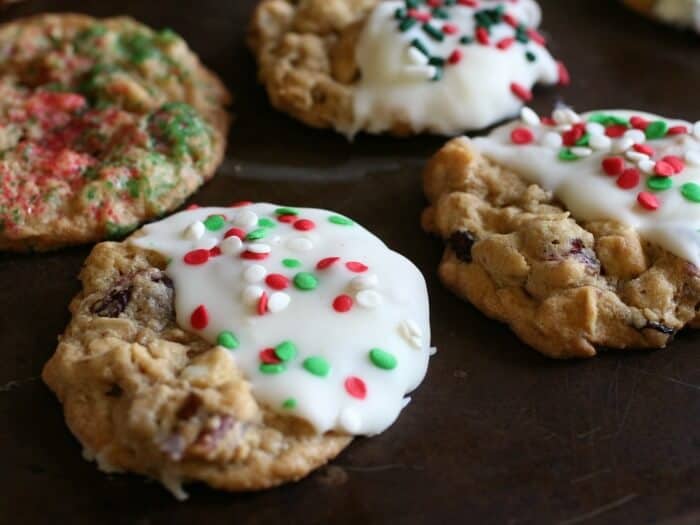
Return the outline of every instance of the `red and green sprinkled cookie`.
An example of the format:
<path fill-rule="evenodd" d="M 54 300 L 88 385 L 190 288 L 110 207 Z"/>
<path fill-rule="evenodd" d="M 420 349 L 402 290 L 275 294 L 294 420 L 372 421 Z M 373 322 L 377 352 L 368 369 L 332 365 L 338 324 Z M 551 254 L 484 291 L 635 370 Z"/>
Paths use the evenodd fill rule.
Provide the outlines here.
<path fill-rule="evenodd" d="M 78 15 L 43 15 L 8 23 L 0 28 L 0 149 L 0 250 L 49 249 L 124 235 L 145 220 L 160 216 L 176 207 L 212 175 L 222 159 L 229 119 L 224 108 L 230 97 L 220 81 L 202 66 L 180 37 L 171 30 L 154 31 L 126 17 L 100 20 Z"/>

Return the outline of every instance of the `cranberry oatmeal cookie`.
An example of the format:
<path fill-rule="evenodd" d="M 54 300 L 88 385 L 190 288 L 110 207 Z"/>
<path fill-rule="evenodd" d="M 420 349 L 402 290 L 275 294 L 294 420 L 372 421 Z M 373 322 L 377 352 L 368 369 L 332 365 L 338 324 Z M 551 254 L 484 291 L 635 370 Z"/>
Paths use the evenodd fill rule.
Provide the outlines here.
<path fill-rule="evenodd" d="M 424 228 L 442 237 L 448 244 L 439 271 L 443 283 L 491 317 L 507 323 L 523 341 L 552 358 L 593 357 L 600 348 L 660 348 L 666 346 L 679 329 L 699 326 L 700 274 L 700 125 L 629 111 L 603 111 L 580 116 L 568 108 L 557 109 L 552 117 L 542 118 L 526 107 L 520 120 L 499 128 L 487 137 L 471 140 L 461 137 L 450 142 L 432 159 L 424 173 L 425 192 L 431 204 L 422 217 Z"/>
<path fill-rule="evenodd" d="M 260 77 L 274 106 L 311 126 L 336 129 L 350 137 L 361 131 L 407 135 L 424 132 L 452 135 L 468 130 L 482 128 L 515 114 L 532 97 L 531 87 L 538 82 L 547 84 L 568 83 L 569 77 L 564 65 L 554 60 L 547 49 L 545 37 L 537 31 L 541 16 L 539 5 L 533 0 L 262 0 L 256 10 L 251 24 L 249 42 L 258 60 Z"/>
<path fill-rule="evenodd" d="M 700 0 L 623 0 L 626 5 L 646 15 L 667 23 L 684 28 L 691 28 L 700 33 Z"/>
<path fill-rule="evenodd" d="M 169 30 L 156 32 L 128 18 L 95 19 L 75 14 L 41 15 L 0 25 L 0 210 L 0 250 L 48 249 L 122 235 L 143 221 L 171 211 L 213 175 L 223 156 L 229 119 L 224 107 L 230 97 L 218 78 L 203 67 L 181 38 Z"/>
<path fill-rule="evenodd" d="M 245 203 L 237 207 L 190 209 L 143 228 L 123 243 L 103 243 L 94 248 L 82 272 L 83 290 L 71 304 L 72 319 L 42 377 L 63 403 L 67 424 L 83 445 L 86 455 L 106 471 L 132 471 L 158 479 L 179 497 L 186 497 L 180 484 L 198 480 L 224 490 L 256 490 L 299 479 L 337 455 L 357 435 L 376 435 L 391 425 L 411 399 L 405 395 L 418 386 L 426 373 L 430 352 L 427 290 L 422 275 L 408 260 L 387 248 L 377 237 L 345 217 L 327 211 Z"/>

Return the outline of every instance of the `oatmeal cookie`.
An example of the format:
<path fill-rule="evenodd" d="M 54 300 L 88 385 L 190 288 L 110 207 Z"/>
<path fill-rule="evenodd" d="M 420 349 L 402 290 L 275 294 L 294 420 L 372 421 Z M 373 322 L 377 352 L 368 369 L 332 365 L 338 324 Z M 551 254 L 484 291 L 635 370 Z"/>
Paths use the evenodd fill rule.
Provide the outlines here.
<path fill-rule="evenodd" d="M 626 5 L 645 15 L 670 24 L 685 28 L 693 28 L 695 31 L 700 32 L 700 0 L 623 0 Z"/>
<path fill-rule="evenodd" d="M 431 160 L 424 173 L 425 191 L 431 205 L 423 214 L 423 228 L 442 237 L 447 245 L 439 273 L 446 286 L 490 316 L 508 324 L 525 343 L 553 358 L 591 357 L 601 348 L 662 348 L 685 326 L 699 326 L 700 270 L 700 126 L 647 114 L 622 111 L 598 112 L 580 116 L 568 108 L 557 109 L 552 117 L 541 118 L 526 107 L 520 120 L 495 130 L 488 138 L 452 140 Z"/>
<path fill-rule="evenodd" d="M 423 277 L 414 266 L 350 219 L 327 211 L 245 203 L 237 208 L 204 208 L 185 211 L 143 228 L 124 243 L 103 243 L 94 248 L 82 272 L 83 290 L 70 305 L 73 317 L 42 377 L 63 404 L 67 424 L 85 448 L 86 455 L 106 471 L 132 471 L 158 479 L 179 497 L 186 497 L 180 484 L 197 480 L 225 490 L 256 490 L 299 479 L 337 455 L 357 435 L 374 435 L 389 427 L 410 400 L 404 396 L 419 384 L 427 371 L 430 335 L 427 294 Z"/>
<path fill-rule="evenodd" d="M 466 130 L 482 128 L 515 114 L 532 96 L 531 89 L 536 82 L 568 84 L 569 76 L 563 64 L 554 60 L 547 49 L 545 37 L 537 31 L 541 16 L 538 4 L 533 0 L 442 0 L 438 1 L 414 0 L 262 0 L 255 11 L 250 28 L 249 43 L 258 61 L 260 79 L 275 107 L 314 127 L 333 128 L 351 137 L 360 131 L 404 135 L 426 132 L 453 135 Z"/>
<path fill-rule="evenodd" d="M 230 97 L 219 79 L 203 67 L 184 41 L 170 29 L 157 32 L 128 18 L 97 19 L 74 14 L 52 14 L 17 20 L 0 27 L 0 188 L 0 250 L 48 249 L 122 235 L 142 222 L 171 211 L 213 175 L 223 157 L 229 118 L 224 108 Z"/>

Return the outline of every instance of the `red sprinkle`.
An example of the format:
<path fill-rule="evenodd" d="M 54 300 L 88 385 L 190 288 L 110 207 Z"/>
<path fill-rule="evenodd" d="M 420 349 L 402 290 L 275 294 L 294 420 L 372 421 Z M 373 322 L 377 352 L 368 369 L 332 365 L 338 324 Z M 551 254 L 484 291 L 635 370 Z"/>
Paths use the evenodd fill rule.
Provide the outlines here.
<path fill-rule="evenodd" d="M 533 96 L 530 90 L 526 88 L 520 84 L 513 82 L 510 86 L 511 92 L 516 96 L 525 102 L 529 102 L 532 100 Z"/>
<path fill-rule="evenodd" d="M 281 215 L 277 217 L 278 221 L 284 223 L 292 223 L 296 221 L 297 219 L 298 218 L 294 215 Z"/>
<path fill-rule="evenodd" d="M 624 170 L 625 164 L 624 158 L 616 157 L 607 157 L 602 162 L 602 167 L 604 172 L 608 175 L 613 176 L 617 176 L 622 174 Z"/>
<path fill-rule="evenodd" d="M 662 157 L 661 161 L 671 165 L 674 171 L 674 174 L 678 174 L 682 172 L 685 168 L 685 163 L 682 159 L 678 157 L 673 155 Z"/>
<path fill-rule="evenodd" d="M 183 259 L 186 264 L 191 265 L 199 265 L 203 264 L 207 262 L 210 256 L 210 251 L 205 249 L 198 249 L 186 253 Z"/>
<path fill-rule="evenodd" d="M 360 262 L 352 261 L 347 263 L 346 262 L 346 267 L 351 271 L 356 273 L 360 273 L 364 272 L 368 270 L 368 266 Z"/>
<path fill-rule="evenodd" d="M 278 290 L 282 290 L 286 289 L 289 285 L 289 280 L 286 276 L 279 274 L 269 274 L 265 280 L 267 285 L 271 288 Z"/>
<path fill-rule="evenodd" d="M 314 229 L 316 225 L 313 221 L 306 219 L 301 219 L 296 221 L 293 225 L 295 229 L 302 231 L 308 231 Z"/>
<path fill-rule="evenodd" d="M 427 0 L 428 5 L 432 7 L 439 7 L 443 5 L 443 0 Z"/>
<path fill-rule="evenodd" d="M 679 135 L 686 134 L 689 132 L 687 127 L 683 125 L 677 125 L 679 126 L 674 126 L 669 128 L 667 132 L 668 135 Z"/>
<path fill-rule="evenodd" d="M 639 204 L 643 207 L 648 210 L 653 211 L 659 208 L 660 204 L 656 196 L 648 192 L 639 192 L 637 199 Z"/>
<path fill-rule="evenodd" d="M 316 269 L 321 270 L 323 270 L 328 268 L 335 263 L 341 259 L 338 257 L 329 257 L 321 260 L 317 263 L 316 268 Z"/>
<path fill-rule="evenodd" d="M 451 64 L 457 64 L 461 61 L 463 56 L 462 52 L 458 49 L 455 49 L 449 56 L 447 61 Z"/>
<path fill-rule="evenodd" d="M 197 330 L 202 330 L 207 327 L 209 321 L 209 317 L 207 309 L 204 305 L 199 305 L 191 314 L 190 322 L 192 327 Z"/>
<path fill-rule="evenodd" d="M 584 123 L 578 123 L 573 126 L 570 130 L 562 134 L 563 143 L 567 146 L 575 146 L 578 141 L 584 136 L 586 131 Z"/>
<path fill-rule="evenodd" d="M 353 299 L 348 295 L 343 294 L 336 297 L 333 302 L 333 307 L 336 312 L 343 313 L 348 312 L 352 308 L 353 304 Z"/>
<path fill-rule="evenodd" d="M 443 25 L 442 29 L 445 34 L 451 35 L 456 34 L 459 30 L 459 29 L 455 24 L 449 23 L 447 23 Z"/>
<path fill-rule="evenodd" d="M 501 39 L 496 45 L 497 48 L 501 50 L 506 50 L 510 48 L 515 42 L 515 38 L 513 37 L 508 37 Z"/>
<path fill-rule="evenodd" d="M 674 167 L 671 163 L 664 161 L 666 160 L 662 160 L 657 162 L 654 168 L 654 171 L 656 175 L 664 177 L 669 177 L 677 173 Z"/>
<path fill-rule="evenodd" d="M 543 125 L 551 126 L 555 126 L 556 125 L 556 121 L 550 116 L 541 116 L 541 121 Z"/>
<path fill-rule="evenodd" d="M 228 207 L 235 208 L 242 207 L 251 205 L 253 204 L 252 201 L 241 201 L 233 203 Z"/>
<path fill-rule="evenodd" d="M 209 255 L 212 257 L 217 257 L 221 255 L 222 253 L 221 249 L 219 246 L 215 246 L 209 251 Z"/>
<path fill-rule="evenodd" d="M 606 127 L 605 133 L 608 137 L 613 138 L 618 138 L 624 135 L 624 133 L 628 130 L 627 126 L 621 124 L 619 125 L 614 125 Z"/>
<path fill-rule="evenodd" d="M 511 140 L 514 144 L 521 145 L 531 144 L 534 140 L 534 135 L 530 129 L 522 127 L 519 127 L 514 129 L 511 133 Z"/>
<path fill-rule="evenodd" d="M 257 308 L 257 313 L 261 316 L 265 315 L 267 313 L 268 297 L 267 293 L 263 292 L 260 296 L 258 301 Z"/>
<path fill-rule="evenodd" d="M 358 399 L 362 400 L 366 398 L 367 392 L 367 388 L 363 380 L 359 378 L 354 376 L 350 376 L 345 380 L 344 384 L 345 388 L 349 395 Z"/>
<path fill-rule="evenodd" d="M 228 238 L 234 236 L 238 237 L 239 239 L 244 240 L 245 236 L 247 235 L 245 231 L 239 228 L 234 227 L 230 229 L 224 234 L 224 238 Z"/>
<path fill-rule="evenodd" d="M 503 21 L 505 22 L 512 27 L 516 28 L 519 24 L 517 20 L 512 14 L 507 13 L 502 16 Z"/>
<path fill-rule="evenodd" d="M 634 128 L 639 129 L 644 131 L 649 126 L 650 122 L 642 117 L 638 116 L 634 116 L 630 118 L 630 123 Z"/>
<path fill-rule="evenodd" d="M 619 187 L 623 189 L 631 189 L 637 186 L 640 180 L 640 172 L 635 168 L 630 168 L 623 171 L 621 175 L 618 178 L 616 182 Z"/>
<path fill-rule="evenodd" d="M 567 86 L 571 83 L 569 71 L 562 61 L 557 62 L 558 72 L 559 84 L 563 86 Z"/>
<path fill-rule="evenodd" d="M 282 362 L 276 354 L 275 348 L 267 348 L 259 352 L 259 358 L 262 363 L 267 364 L 278 364 Z"/>
<path fill-rule="evenodd" d="M 542 46 L 546 46 L 546 40 L 544 36 L 536 30 L 531 28 L 532 29 L 528 29 L 527 34 L 530 39 L 536 43 Z"/>
<path fill-rule="evenodd" d="M 407 12 L 408 16 L 422 22 L 428 22 L 432 19 L 430 13 L 420 11 L 416 9 L 409 9 Z"/>
<path fill-rule="evenodd" d="M 653 157 L 656 153 L 654 149 L 650 146 L 645 144 L 635 144 L 634 143 L 633 148 L 636 152 L 642 153 L 649 156 L 649 157 Z M 637 128 L 640 129 L 642 128 Z"/>
<path fill-rule="evenodd" d="M 476 31 L 475 35 L 478 42 L 482 44 L 483 45 L 489 45 L 490 41 L 490 38 L 489 33 L 487 29 L 483 27 L 479 27 Z"/>
<path fill-rule="evenodd" d="M 246 250 L 241 255 L 242 258 L 248 260 L 262 260 L 266 259 L 269 255 L 269 253 L 259 253 L 253 252 Z"/>
<path fill-rule="evenodd" d="M 189 211 L 190 210 L 194 210 L 199 208 L 200 206 L 196 204 L 192 204 L 188 206 L 185 209 Z"/>

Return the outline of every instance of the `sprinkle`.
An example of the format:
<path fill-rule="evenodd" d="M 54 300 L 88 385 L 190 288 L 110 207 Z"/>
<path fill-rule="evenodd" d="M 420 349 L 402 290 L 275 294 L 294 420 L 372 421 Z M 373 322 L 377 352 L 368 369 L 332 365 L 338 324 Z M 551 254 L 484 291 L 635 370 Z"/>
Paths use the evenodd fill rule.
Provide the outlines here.
<path fill-rule="evenodd" d="M 569 71 L 568 70 L 563 62 L 559 61 L 557 64 L 559 84 L 562 86 L 567 86 L 571 83 Z"/>
<path fill-rule="evenodd" d="M 264 292 L 262 288 L 258 286 L 248 286 L 243 290 L 242 297 L 244 302 L 249 305 L 252 305 L 257 303 L 260 297 Z"/>
<path fill-rule="evenodd" d="M 591 135 L 605 135 L 605 128 L 602 124 L 595 122 L 587 122 L 586 125 L 586 131 Z"/>
<path fill-rule="evenodd" d="M 188 239 L 193 240 L 197 240 L 201 238 L 205 232 L 205 228 L 204 224 L 200 221 L 195 221 L 184 230 L 183 236 Z"/>
<path fill-rule="evenodd" d="M 404 320 L 399 326 L 399 332 L 402 337 L 412 346 L 417 349 L 422 349 L 422 331 L 418 325 L 414 321 L 410 320 Z"/>
<path fill-rule="evenodd" d="M 213 231 L 217 231 L 224 227 L 225 222 L 225 218 L 220 215 L 211 215 L 204 221 L 204 225 L 208 230 Z"/>
<path fill-rule="evenodd" d="M 625 165 L 624 159 L 617 157 L 609 157 L 602 160 L 602 165 L 603 171 L 608 175 L 613 176 L 617 176 L 623 173 Z"/>
<path fill-rule="evenodd" d="M 630 150 L 628 150 L 625 155 L 627 159 L 628 159 L 633 162 L 638 162 L 649 158 L 649 156 L 645 154 Z"/>
<path fill-rule="evenodd" d="M 198 249 L 189 252 L 184 255 L 183 259 L 186 264 L 191 265 L 200 265 L 205 263 L 209 260 L 210 256 L 209 250 L 205 249 Z"/>
<path fill-rule="evenodd" d="M 190 319 L 190 323 L 192 327 L 197 330 L 202 330 L 206 328 L 209 321 L 209 317 L 207 309 L 204 305 L 199 305 L 192 313 Z"/>
<path fill-rule="evenodd" d="M 293 224 L 293 226 L 296 230 L 303 231 L 308 231 L 314 229 L 316 225 L 313 221 L 306 219 L 300 219 Z"/>
<path fill-rule="evenodd" d="M 552 149 L 558 149 L 562 146 L 563 142 L 560 134 L 553 132 L 547 132 L 543 137 L 541 142 L 543 146 Z"/>
<path fill-rule="evenodd" d="M 295 358 L 298 352 L 297 347 L 290 341 L 284 341 L 275 347 L 274 351 L 276 356 L 283 362 L 287 362 Z"/>
<path fill-rule="evenodd" d="M 339 258 L 341 257 L 328 257 L 319 261 L 316 266 L 316 269 L 320 270 L 324 270 L 328 268 L 341 259 Z"/>
<path fill-rule="evenodd" d="M 361 290 L 356 296 L 356 300 L 359 305 L 364 308 L 369 309 L 373 309 L 381 305 L 382 301 L 382 296 L 377 292 L 373 290 Z"/>
<path fill-rule="evenodd" d="M 680 189 L 683 196 L 684 197 L 691 202 L 700 203 L 700 184 L 689 182 L 682 185 Z"/>
<path fill-rule="evenodd" d="M 489 33 L 487 29 L 483 27 L 478 27 L 475 34 L 476 39 L 480 44 L 485 45 L 489 45 L 490 41 L 490 38 Z"/>
<path fill-rule="evenodd" d="M 254 230 L 247 234 L 245 238 L 248 241 L 254 241 L 262 239 L 267 236 L 268 231 L 264 228 L 261 228 Z"/>
<path fill-rule="evenodd" d="M 336 297 L 334 300 L 332 305 L 334 310 L 339 313 L 345 313 L 351 310 L 353 303 L 353 299 L 348 295 L 344 294 Z"/>
<path fill-rule="evenodd" d="M 399 29 L 401 32 L 405 32 L 412 28 L 417 22 L 414 18 L 408 17 L 406 17 L 401 21 L 399 25 Z"/>
<path fill-rule="evenodd" d="M 687 163 L 692 165 L 695 166 L 700 166 L 700 151 L 689 151 L 685 153 L 685 159 Z"/>
<path fill-rule="evenodd" d="M 515 42 L 516 41 L 514 37 L 507 37 L 500 40 L 500 41 L 496 43 L 496 47 L 501 50 L 506 50 L 510 48 Z"/>
<path fill-rule="evenodd" d="M 390 353 L 384 350 L 377 348 L 372 348 L 369 353 L 369 357 L 372 363 L 377 367 L 384 370 L 391 370 L 395 369 L 398 363 L 396 357 Z"/>
<path fill-rule="evenodd" d="M 674 174 L 678 174 L 682 172 L 685 168 L 685 164 L 683 160 L 677 156 L 671 155 L 662 157 L 661 161 L 665 162 L 672 166 L 673 170 L 674 170 Z"/>
<path fill-rule="evenodd" d="M 653 157 L 656 153 L 654 149 L 650 146 L 645 144 L 634 144 L 633 149 L 637 152 L 643 154 L 649 157 Z"/>
<path fill-rule="evenodd" d="M 235 208 L 236 208 L 248 206 L 253 204 L 253 202 L 251 201 L 240 201 L 238 202 L 233 203 L 228 207 Z"/>
<path fill-rule="evenodd" d="M 262 217 L 264 218 L 260 218 L 258 222 L 258 226 L 265 228 L 274 228 L 276 227 L 276 223 L 270 219 L 266 217 Z"/>
<path fill-rule="evenodd" d="M 525 106 L 521 109 L 520 116 L 521 120 L 526 124 L 530 126 L 537 126 L 541 124 L 541 120 L 537 113 L 529 107 Z"/>
<path fill-rule="evenodd" d="M 409 59 L 412 64 L 423 65 L 427 65 L 429 61 L 429 57 L 414 47 L 409 47 L 407 51 Z"/>
<path fill-rule="evenodd" d="M 461 51 L 457 49 L 454 49 L 448 58 L 448 63 L 452 65 L 458 64 L 462 59 L 463 55 Z"/>
<path fill-rule="evenodd" d="M 664 191 L 670 189 L 673 185 L 673 181 L 668 177 L 661 177 L 655 176 L 647 179 L 646 185 L 650 189 L 654 191 Z"/>
<path fill-rule="evenodd" d="M 516 127 L 511 133 L 511 140 L 514 144 L 521 145 L 526 145 L 532 143 L 534 140 L 534 135 L 530 129 L 522 127 Z"/>
<path fill-rule="evenodd" d="M 210 256 L 211 257 L 217 257 L 222 255 L 222 251 L 220 247 L 219 246 L 215 246 L 209 250 Z"/>
<path fill-rule="evenodd" d="M 266 284 L 271 288 L 277 290 L 283 290 L 289 287 L 289 280 L 286 276 L 279 274 L 269 274 L 265 279 Z"/>
<path fill-rule="evenodd" d="M 589 156 L 593 153 L 592 149 L 585 147 L 573 147 L 570 152 L 578 157 L 585 157 Z"/>
<path fill-rule="evenodd" d="M 274 292 L 269 296 L 267 308 L 269 312 L 273 313 L 277 313 L 286 309 L 289 305 L 291 301 L 291 297 L 287 294 L 283 292 Z"/>
<path fill-rule="evenodd" d="M 459 29 L 455 24 L 449 23 L 447 23 L 443 25 L 442 30 L 445 34 L 451 35 L 456 34 L 459 30 Z"/>
<path fill-rule="evenodd" d="M 512 15 L 508 13 L 507 13 L 502 16 L 504 22 L 514 28 L 518 26 L 519 24 L 516 18 Z M 476 4 L 472 6 L 476 8 Z"/>
<path fill-rule="evenodd" d="M 631 138 L 622 138 L 618 139 L 614 145 L 613 150 L 617 153 L 621 153 L 626 151 L 634 146 L 634 142 Z"/>
<path fill-rule="evenodd" d="M 267 313 L 268 297 L 267 292 L 263 291 L 259 298 L 257 306 L 257 311 L 258 315 L 262 316 L 266 314 Z"/>
<path fill-rule="evenodd" d="M 269 245 L 260 243 L 253 243 L 255 244 L 250 244 L 248 247 L 248 251 L 258 254 L 268 254 L 271 252 L 271 248 Z"/>
<path fill-rule="evenodd" d="M 301 261 L 300 261 L 296 259 L 287 258 L 282 260 L 282 265 L 286 267 L 287 268 L 296 268 L 301 266 L 302 265 Z"/>
<path fill-rule="evenodd" d="M 644 208 L 648 210 L 653 211 L 659 208 L 660 204 L 656 196 L 650 193 L 646 192 L 639 192 L 637 199 L 639 204 Z"/>
<path fill-rule="evenodd" d="M 246 237 L 246 232 L 243 230 L 239 228 L 234 227 L 230 229 L 224 234 L 224 238 L 234 237 L 234 236 L 242 240 Z"/>
<path fill-rule="evenodd" d="M 645 173 L 646 174 L 652 174 L 655 172 L 655 168 L 656 164 L 653 160 L 649 159 L 644 159 L 646 160 L 639 161 L 637 165 L 641 171 Z"/>
<path fill-rule="evenodd" d="M 657 162 L 654 169 L 654 173 L 659 176 L 665 177 L 669 177 L 675 174 L 676 172 L 673 166 L 669 163 L 662 160 Z"/>
<path fill-rule="evenodd" d="M 367 394 L 367 388 L 364 382 L 360 378 L 353 376 L 346 378 L 344 383 L 345 389 L 349 395 L 355 398 L 362 400 L 366 398 Z"/>
<path fill-rule="evenodd" d="M 328 221 L 334 224 L 342 226 L 350 226 L 354 224 L 354 223 L 351 219 L 338 215 L 331 215 L 333 216 L 329 216 Z"/>
<path fill-rule="evenodd" d="M 259 370 L 264 374 L 271 375 L 275 375 L 284 372 L 286 369 L 286 365 L 282 363 L 274 364 L 266 364 L 264 363 L 260 365 Z"/>
<path fill-rule="evenodd" d="M 262 260 L 266 259 L 269 255 L 269 253 L 258 253 L 248 250 L 247 250 L 240 254 L 241 258 L 248 260 Z"/>
<path fill-rule="evenodd" d="M 263 265 L 253 264 L 246 269 L 243 274 L 244 280 L 249 283 L 256 283 L 260 282 L 264 279 L 267 274 L 267 270 Z"/>
<path fill-rule="evenodd" d="M 287 215 L 279 215 L 277 218 L 279 222 L 286 223 L 292 223 L 296 221 L 298 216 L 289 214 Z"/>
<path fill-rule="evenodd" d="M 603 134 L 595 134 L 590 136 L 589 141 L 589 146 L 595 150 L 600 151 L 610 151 L 612 144 L 612 139 Z"/>
<path fill-rule="evenodd" d="M 626 189 L 630 189 L 635 188 L 638 184 L 640 180 L 640 174 L 638 170 L 634 168 L 630 168 L 624 170 L 618 178 L 616 182 L 619 188 Z"/>
<path fill-rule="evenodd" d="M 573 126 L 570 130 L 563 133 L 562 138 L 564 145 L 569 146 L 574 146 L 578 141 L 582 139 L 585 133 L 585 125 L 578 124 Z"/>
<path fill-rule="evenodd" d="M 624 133 L 623 137 L 630 139 L 636 144 L 640 144 L 646 141 L 646 136 L 644 132 L 638 129 L 629 129 Z"/>
<path fill-rule="evenodd" d="M 579 159 L 579 157 L 574 154 L 572 150 L 567 148 L 562 148 L 564 149 L 561 149 L 558 155 L 558 159 L 565 161 L 574 161 Z"/>
<path fill-rule="evenodd" d="M 218 345 L 231 350 L 238 348 L 239 342 L 237 338 L 233 332 L 229 331 L 221 331 L 217 337 L 217 343 Z"/>
<path fill-rule="evenodd" d="M 274 348 L 266 348 L 259 352 L 259 358 L 262 363 L 269 364 L 278 364 L 282 362 L 281 358 L 277 354 Z"/>
<path fill-rule="evenodd" d="M 237 226 L 244 228 L 251 228 L 257 225 L 258 221 L 258 217 L 255 213 L 250 210 L 241 210 L 234 218 L 233 223 Z"/>
<path fill-rule="evenodd" d="M 356 290 L 362 290 L 374 288 L 378 285 L 378 277 L 374 274 L 366 274 L 355 277 L 351 280 L 351 287 Z"/>
<path fill-rule="evenodd" d="M 292 250 L 299 252 L 308 251 L 313 248 L 313 244 L 311 240 L 305 237 L 300 237 L 291 239 L 287 243 L 287 247 Z"/>
<path fill-rule="evenodd" d="M 669 128 L 667 132 L 668 135 L 674 135 L 672 136 L 687 134 L 688 132 L 688 128 L 684 125 L 677 125 L 679 126 L 675 126 L 669 127 Z"/>
<path fill-rule="evenodd" d="M 651 140 L 663 138 L 667 134 L 668 126 L 666 122 L 661 120 L 656 120 L 658 121 L 651 122 L 646 129 L 646 137 Z"/>
<path fill-rule="evenodd" d="M 424 23 L 422 26 L 423 31 L 427 34 L 433 39 L 440 42 L 444 41 L 444 33 L 439 29 L 429 23 Z"/>
<path fill-rule="evenodd" d="M 220 243 L 220 248 L 222 252 L 227 255 L 237 255 L 241 251 L 243 247 L 243 243 L 240 238 L 233 236 L 232 237 L 226 238 Z"/>
<path fill-rule="evenodd" d="M 470 36 L 464 35 L 466 36 L 462 36 L 459 41 L 461 45 L 468 45 L 472 43 L 473 41 L 473 40 Z"/>
<path fill-rule="evenodd" d="M 303 291 L 309 291 L 314 289 L 318 286 L 319 282 L 315 275 L 307 272 L 300 272 L 294 276 L 293 281 L 296 288 Z"/>
<path fill-rule="evenodd" d="M 624 125 L 616 124 L 617 125 L 606 126 L 606 135 L 611 138 L 619 138 L 624 135 L 628 128 Z"/>
<path fill-rule="evenodd" d="M 303 362 L 303 366 L 305 370 L 314 375 L 320 377 L 326 377 L 330 371 L 330 365 L 326 359 L 318 356 L 306 358 Z"/>
<path fill-rule="evenodd" d="M 297 404 L 297 400 L 293 398 L 287 398 L 282 404 L 282 408 L 286 409 L 287 410 L 292 410 L 296 408 Z"/>
<path fill-rule="evenodd" d="M 544 46 L 546 45 L 546 40 L 544 36 L 535 29 L 531 28 L 527 30 L 527 34 L 529 38 L 537 44 Z"/>
<path fill-rule="evenodd" d="M 646 130 L 650 123 L 649 121 L 644 118 L 640 116 L 634 116 L 630 118 L 630 124 L 635 128 L 642 131 Z"/>
<path fill-rule="evenodd" d="M 188 211 L 195 210 L 200 208 L 200 206 L 196 204 L 190 204 L 184 209 Z"/>
<path fill-rule="evenodd" d="M 368 270 L 368 266 L 360 262 L 353 261 L 346 263 L 346 265 L 347 269 L 351 271 L 356 273 L 360 273 L 364 272 Z"/>
<path fill-rule="evenodd" d="M 698 121 L 693 124 L 692 129 L 692 133 L 694 137 L 700 140 L 700 121 Z"/>

